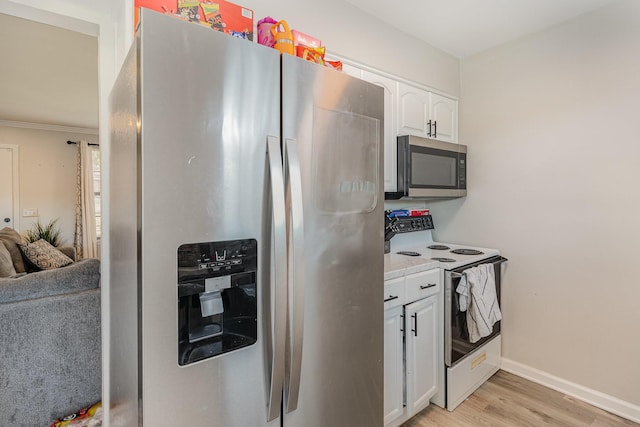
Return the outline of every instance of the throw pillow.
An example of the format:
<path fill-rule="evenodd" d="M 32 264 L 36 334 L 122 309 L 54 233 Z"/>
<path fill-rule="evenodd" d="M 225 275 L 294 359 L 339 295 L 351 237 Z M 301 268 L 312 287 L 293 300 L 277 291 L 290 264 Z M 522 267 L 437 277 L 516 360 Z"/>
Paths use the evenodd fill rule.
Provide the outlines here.
<path fill-rule="evenodd" d="M 40 269 L 45 270 L 58 268 L 73 263 L 73 260 L 72 260 L 57 249 L 44 239 L 42 239 L 28 244 L 20 244 L 19 247 L 22 252 L 29 262 Z"/>
<path fill-rule="evenodd" d="M 16 273 L 11 256 L 9 252 L 2 241 L 0 241 L 0 277 L 9 277 L 15 275 Z"/>
<path fill-rule="evenodd" d="M 23 240 L 20 234 L 10 227 L 6 227 L 0 230 L 0 239 L 7 249 L 11 255 L 11 256 L 15 270 L 18 273 L 26 272 L 26 266 L 20 250 L 17 244 L 22 244 Z"/>

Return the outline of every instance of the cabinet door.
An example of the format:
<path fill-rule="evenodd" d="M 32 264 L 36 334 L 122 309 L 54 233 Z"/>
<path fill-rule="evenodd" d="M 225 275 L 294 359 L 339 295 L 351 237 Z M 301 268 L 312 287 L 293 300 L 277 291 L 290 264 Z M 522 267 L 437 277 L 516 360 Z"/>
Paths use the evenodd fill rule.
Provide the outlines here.
<path fill-rule="evenodd" d="M 350 75 L 357 78 L 362 78 L 362 74 L 363 70 L 355 66 L 348 64 L 343 63 L 343 66 L 342 71 L 346 74 Z"/>
<path fill-rule="evenodd" d="M 431 92 L 430 97 L 430 109 L 429 116 L 432 121 L 432 137 L 438 140 L 449 142 L 457 142 L 457 101 Z"/>
<path fill-rule="evenodd" d="M 403 373 L 403 335 L 402 306 L 398 306 L 385 310 L 384 329 L 384 426 L 395 420 L 403 414 L 403 402 L 404 398 L 403 393 L 404 388 Z"/>
<path fill-rule="evenodd" d="M 398 135 L 412 135 L 424 137 L 428 136 L 428 129 L 429 99 L 429 92 L 402 83 L 398 83 Z"/>
<path fill-rule="evenodd" d="M 407 416 L 412 416 L 427 406 L 430 399 L 437 391 L 437 362 L 438 334 L 437 330 L 438 320 L 438 297 L 434 295 L 406 306 L 406 338 Z"/>
<path fill-rule="evenodd" d="M 362 79 L 371 83 L 375 84 L 384 88 L 384 185 L 384 192 L 397 192 L 397 165 L 396 161 L 397 153 L 395 109 L 397 92 L 397 81 L 374 73 L 362 70 Z"/>

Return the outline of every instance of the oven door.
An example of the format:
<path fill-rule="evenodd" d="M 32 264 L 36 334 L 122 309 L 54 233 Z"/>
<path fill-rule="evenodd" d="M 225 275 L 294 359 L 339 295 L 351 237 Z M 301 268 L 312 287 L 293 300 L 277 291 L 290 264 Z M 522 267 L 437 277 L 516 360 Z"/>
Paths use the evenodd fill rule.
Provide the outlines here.
<path fill-rule="evenodd" d="M 476 349 L 480 347 L 500 333 L 501 321 L 494 324 L 493 331 L 489 336 L 485 337 L 474 343 L 469 342 L 469 337 L 466 318 L 466 312 L 460 311 L 459 298 L 459 294 L 455 291 L 459 283 L 462 276 L 462 272 L 467 269 L 482 264 L 492 263 L 494 265 L 496 292 L 499 304 L 501 304 L 501 264 L 508 259 L 498 256 L 475 263 L 471 264 L 449 271 L 445 271 L 445 362 L 446 366 L 451 367 L 455 365 Z"/>

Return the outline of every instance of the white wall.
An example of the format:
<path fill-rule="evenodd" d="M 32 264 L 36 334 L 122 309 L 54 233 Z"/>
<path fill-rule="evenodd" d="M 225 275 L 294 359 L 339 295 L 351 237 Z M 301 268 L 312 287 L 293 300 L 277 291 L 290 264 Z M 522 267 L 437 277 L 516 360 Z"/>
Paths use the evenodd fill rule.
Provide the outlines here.
<path fill-rule="evenodd" d="M 254 23 L 266 16 L 270 16 L 277 20 L 282 19 L 286 20 L 292 29 L 296 29 L 320 39 L 327 48 L 327 52 L 339 55 L 372 67 L 442 91 L 457 96 L 459 92 L 459 63 L 458 59 L 386 24 L 376 18 L 361 11 L 343 0 L 280 0 L 267 2 L 260 0 L 239 0 L 234 2 L 254 10 Z"/>
<path fill-rule="evenodd" d="M 462 200 L 431 204 L 439 239 L 499 248 L 509 260 L 503 290 L 503 350 L 505 358 L 640 406 L 640 284 L 637 272 L 640 236 L 640 167 L 640 119 L 640 1 L 623 1 L 539 33 L 461 61 L 460 140 L 469 146 L 469 196 Z"/>
<path fill-rule="evenodd" d="M 19 198 L 20 226 L 18 231 L 22 234 L 38 221 L 43 225 L 57 218 L 63 245 L 72 245 L 75 230 L 76 174 L 77 161 L 76 156 L 77 150 L 75 145 L 67 145 L 66 140 L 78 141 L 82 139 L 97 144 L 97 136 L 83 134 L 0 126 L 0 144 L 12 144 L 18 146 L 19 156 Z M 26 208 L 38 208 L 39 217 L 23 217 L 21 211 Z"/>

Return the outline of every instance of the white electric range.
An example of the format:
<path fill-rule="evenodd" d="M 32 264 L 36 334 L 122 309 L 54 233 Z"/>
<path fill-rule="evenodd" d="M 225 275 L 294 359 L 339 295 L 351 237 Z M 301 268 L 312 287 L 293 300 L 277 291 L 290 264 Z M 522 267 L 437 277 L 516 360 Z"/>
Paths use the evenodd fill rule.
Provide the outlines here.
<path fill-rule="evenodd" d="M 500 322 L 496 323 L 492 334 L 474 343 L 470 342 L 466 325 L 466 313 L 459 310 L 458 295 L 455 290 L 465 269 L 481 264 L 490 263 L 494 265 L 498 300 L 500 301 L 501 264 L 506 260 L 497 249 L 478 247 L 434 241 L 432 231 L 433 225 L 430 217 L 428 222 L 430 229 L 421 226 L 419 230 L 399 233 L 390 239 L 390 253 L 385 255 L 385 280 L 433 268 L 441 268 L 444 272 L 444 283 L 442 301 L 444 316 L 444 363 L 443 369 L 444 389 L 431 399 L 433 403 L 452 411 L 501 367 L 501 349 Z"/>
<path fill-rule="evenodd" d="M 438 267 L 447 270 L 451 270 L 489 258 L 500 255 L 499 251 L 495 249 L 478 247 L 448 243 L 437 242 L 433 240 L 432 230 L 419 230 L 395 235 L 390 241 L 390 259 L 396 260 L 400 260 L 407 256 L 415 258 L 415 262 L 422 262 L 429 263 L 434 261 L 438 263 Z"/>

